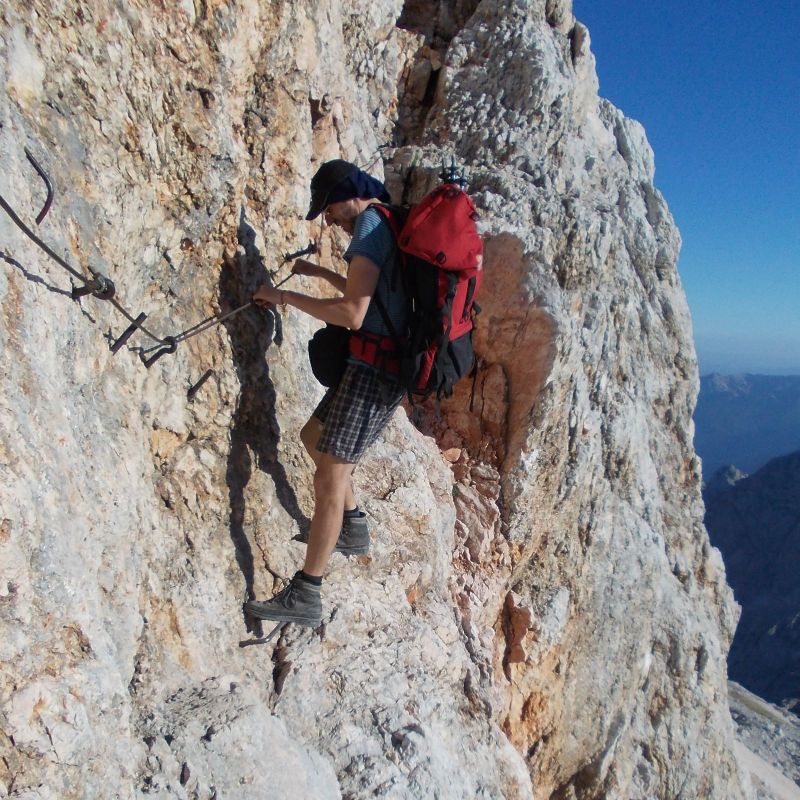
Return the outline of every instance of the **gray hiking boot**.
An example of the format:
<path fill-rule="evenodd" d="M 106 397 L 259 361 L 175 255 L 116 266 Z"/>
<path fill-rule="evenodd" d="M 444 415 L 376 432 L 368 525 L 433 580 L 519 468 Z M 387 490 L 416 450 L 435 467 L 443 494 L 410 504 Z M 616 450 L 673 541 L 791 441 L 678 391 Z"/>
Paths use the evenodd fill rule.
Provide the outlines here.
<path fill-rule="evenodd" d="M 369 553 L 370 542 L 369 531 L 365 512 L 360 511 L 355 515 L 344 514 L 342 527 L 333 552 L 341 553 L 346 556 L 361 555 Z M 294 540 L 306 543 L 308 542 L 308 531 L 303 531 L 294 537 Z"/>
<path fill-rule="evenodd" d="M 370 543 L 369 531 L 365 512 L 359 511 L 357 515 L 344 515 L 342 527 L 334 550 L 347 556 L 368 554 Z"/>
<path fill-rule="evenodd" d="M 298 571 L 284 589 L 267 601 L 250 601 L 245 604 L 245 610 L 255 618 L 315 627 L 321 623 L 322 615 L 320 594 L 321 588 L 302 579 Z"/>

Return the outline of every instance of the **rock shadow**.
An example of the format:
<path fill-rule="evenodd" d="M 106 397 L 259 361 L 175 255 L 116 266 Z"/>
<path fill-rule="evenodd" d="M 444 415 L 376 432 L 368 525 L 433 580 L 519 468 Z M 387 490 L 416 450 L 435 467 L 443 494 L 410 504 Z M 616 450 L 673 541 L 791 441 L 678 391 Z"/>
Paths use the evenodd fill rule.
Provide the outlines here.
<path fill-rule="evenodd" d="M 49 283 L 43 278 L 31 272 L 22 264 L 12 256 L 3 251 L 0 251 L 0 260 L 4 261 L 19 270 L 28 281 L 44 286 L 50 292 L 62 295 L 72 299 L 72 292 L 60 288 Z"/>
<path fill-rule="evenodd" d="M 231 444 L 226 473 L 231 517 L 230 536 L 235 548 L 238 565 L 245 579 L 247 599 L 254 598 L 254 562 L 252 546 L 245 530 L 246 490 L 255 468 L 265 472 L 273 479 L 279 503 L 303 530 L 310 522 L 301 510 L 278 453 L 280 430 L 275 411 L 276 394 L 265 355 L 272 342 L 280 346 L 282 339 L 282 322 L 276 308 L 265 310 L 253 307 L 223 323 L 230 337 L 232 354 L 240 385 L 240 393 L 232 423 Z M 222 266 L 219 282 L 219 294 L 222 305 L 233 308 L 247 302 L 258 285 L 273 282 L 256 245 L 254 229 L 247 223 L 242 209 L 238 231 L 239 248 L 235 258 Z"/>

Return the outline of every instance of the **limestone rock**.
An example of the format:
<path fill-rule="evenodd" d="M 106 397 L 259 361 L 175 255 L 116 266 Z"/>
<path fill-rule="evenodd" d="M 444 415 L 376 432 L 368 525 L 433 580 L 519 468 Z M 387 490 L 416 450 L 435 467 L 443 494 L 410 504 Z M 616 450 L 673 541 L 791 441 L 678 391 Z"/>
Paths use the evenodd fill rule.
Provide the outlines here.
<path fill-rule="evenodd" d="M 476 338 L 481 366 L 473 389 L 466 380 L 438 415 L 433 403 L 401 410 L 355 474 L 373 534 L 372 553 L 352 564 L 335 555 L 324 587 L 325 621 L 319 632 L 288 628 L 275 644 L 238 647 L 263 633 L 247 629 L 241 601 L 273 592 L 300 562 L 303 547 L 292 540 L 311 514 L 312 469 L 297 434 L 323 392 L 310 375 L 304 348 L 315 324 L 296 311 L 247 309 L 144 369 L 138 354 L 156 343 L 139 332 L 114 356 L 107 347 L 129 323 L 109 302 L 91 296 L 70 300 L 70 277 L 0 214 L 3 381 L 0 408 L 0 707 L 0 787 L 8 795 L 26 798 L 284 796 L 287 780 L 313 797 L 470 798 L 744 798 L 750 793 L 746 775 L 737 769 L 726 702 L 725 655 L 737 617 L 720 559 L 705 535 L 691 420 L 698 380 L 686 303 L 675 268 L 680 238 L 653 180 L 654 160 L 642 128 L 598 96 L 590 39 L 566 0 L 460 0 L 437 3 L 432 28 L 423 3 L 378 2 L 30 3 L 11 0 L 0 9 L 0 191 L 29 225 L 42 205 L 43 188 L 23 153 L 27 145 L 53 179 L 56 201 L 37 233 L 82 275 L 97 271 L 113 279 L 119 303 L 160 339 L 247 302 L 258 283 L 289 274 L 281 255 L 319 238 L 323 262 L 337 264 L 345 241 L 304 221 L 310 177 L 319 161 L 341 155 L 381 173 L 380 155 L 396 199 L 413 199 L 434 184 L 443 156 L 468 165 L 486 239 L 484 308 Z M 214 373 L 191 402 L 186 391 L 210 368 Z M 320 292 L 304 277 L 288 285 Z"/>

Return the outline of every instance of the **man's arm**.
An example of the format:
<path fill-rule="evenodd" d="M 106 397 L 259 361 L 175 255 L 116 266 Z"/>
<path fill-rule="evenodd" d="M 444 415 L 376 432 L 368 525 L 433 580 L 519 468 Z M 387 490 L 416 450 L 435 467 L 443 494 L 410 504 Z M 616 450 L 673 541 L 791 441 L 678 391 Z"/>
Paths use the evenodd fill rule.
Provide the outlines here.
<path fill-rule="evenodd" d="M 292 269 L 292 274 L 303 275 L 323 279 L 333 286 L 339 292 L 344 293 L 346 284 L 346 277 L 341 275 L 333 270 L 310 262 L 304 259 L 298 258 L 295 263 Z"/>
<path fill-rule="evenodd" d="M 327 299 L 310 297 L 297 292 L 280 290 L 266 285 L 260 286 L 253 295 L 253 301 L 258 305 L 286 303 L 322 321 L 356 330 L 360 328 L 377 285 L 380 271 L 377 265 L 364 256 L 357 255 L 351 260 L 342 297 Z"/>

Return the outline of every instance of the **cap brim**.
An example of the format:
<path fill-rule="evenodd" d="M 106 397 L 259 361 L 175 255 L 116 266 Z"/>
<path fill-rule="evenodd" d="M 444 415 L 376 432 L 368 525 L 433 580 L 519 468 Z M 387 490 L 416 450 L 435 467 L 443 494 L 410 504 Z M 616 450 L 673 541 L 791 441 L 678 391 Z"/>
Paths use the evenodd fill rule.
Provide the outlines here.
<path fill-rule="evenodd" d="M 312 220 L 324 211 L 329 197 L 334 188 L 350 175 L 358 171 L 358 167 L 350 162 L 338 159 L 324 163 L 317 172 L 312 180 L 312 195 L 310 207 L 305 220 Z M 317 182 L 317 191 L 313 188 Z"/>
<path fill-rule="evenodd" d="M 320 194 L 316 196 L 312 196 L 310 207 L 305 219 L 311 221 L 321 214 L 325 207 L 325 201 L 328 195 L 327 191 L 324 195 Z"/>

